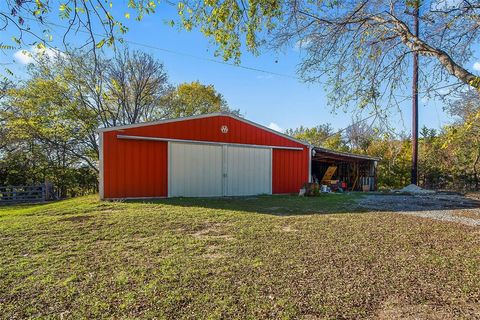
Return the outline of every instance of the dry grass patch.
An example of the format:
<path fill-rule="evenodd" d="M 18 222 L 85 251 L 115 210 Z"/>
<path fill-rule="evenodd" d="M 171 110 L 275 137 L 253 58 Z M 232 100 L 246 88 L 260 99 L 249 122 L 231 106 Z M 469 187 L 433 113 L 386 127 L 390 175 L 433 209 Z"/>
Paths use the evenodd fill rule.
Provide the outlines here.
<path fill-rule="evenodd" d="M 293 228 L 289 225 L 285 226 L 284 225 L 281 229 L 282 231 L 287 232 L 295 232 L 299 231 Z"/>
<path fill-rule="evenodd" d="M 420 319 L 441 320 L 445 320 L 454 319 L 455 315 L 431 305 L 426 304 L 412 305 L 407 305 L 397 299 L 389 299 L 383 303 L 382 307 L 379 311 L 377 318 L 379 320 L 416 320 Z"/>

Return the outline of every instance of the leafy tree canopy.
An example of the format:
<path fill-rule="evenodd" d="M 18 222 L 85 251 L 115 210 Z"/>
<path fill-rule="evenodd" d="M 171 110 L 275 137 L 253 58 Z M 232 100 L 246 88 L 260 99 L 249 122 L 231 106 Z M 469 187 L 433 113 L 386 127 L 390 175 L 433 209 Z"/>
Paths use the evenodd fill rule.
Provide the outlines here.
<path fill-rule="evenodd" d="M 461 84 L 480 89 L 480 79 L 466 65 L 471 61 L 474 46 L 478 44 L 480 27 L 480 5 L 479 1 L 407 0 L 350 0 L 346 1 L 328 0 L 303 1 L 289 0 L 238 0 L 204 1 L 186 0 L 166 3 L 177 7 L 181 27 L 187 30 L 197 28 L 217 46 L 217 54 L 228 60 L 232 59 L 239 62 L 244 49 L 257 54 L 264 48 L 279 50 L 294 46 L 301 48 L 302 61 L 298 70 L 305 81 L 325 80 L 331 94 L 330 101 L 336 107 L 343 107 L 349 103 L 358 107 L 373 106 L 377 111 L 388 105 L 399 104 L 398 98 L 392 93 L 407 88 L 409 76 L 409 56 L 414 52 L 421 54 L 421 81 L 426 93 L 436 92 L 439 83 L 449 82 L 453 79 Z M 128 27 L 122 23 L 132 12 L 137 20 L 158 10 L 158 1 L 140 0 L 130 0 L 120 5 L 108 0 L 70 0 L 64 1 L 42 0 L 6 0 L 6 9 L 0 11 L 0 30 L 18 30 L 13 38 L 16 44 L 21 44 L 23 35 L 28 34 L 40 43 L 47 43 L 50 37 L 48 17 L 55 13 L 69 26 L 64 32 L 65 41 L 78 30 L 83 30 L 90 36 L 87 44 L 94 51 L 106 44 L 113 45 L 116 40 L 122 41 L 122 34 L 128 31 Z M 412 30 L 413 14 L 417 8 L 420 13 L 421 31 L 417 37 Z M 34 22 L 42 24 L 46 27 L 44 34 L 35 34 L 31 27 Z M 119 17 L 118 12 L 125 12 L 124 17 Z M 2 42 L 3 47 L 10 45 Z"/>
<path fill-rule="evenodd" d="M 293 137 L 307 142 L 313 145 L 339 151 L 347 151 L 348 147 L 345 140 L 342 136 L 340 132 L 334 132 L 333 127 L 329 124 L 323 124 L 315 127 L 309 128 L 301 126 L 301 127 L 294 129 L 287 129 L 285 133 Z"/>
<path fill-rule="evenodd" d="M 198 80 L 190 83 L 183 83 L 179 85 L 163 97 L 161 104 L 166 108 L 166 114 L 171 118 L 188 116 L 208 113 L 221 112 L 229 112 L 230 110 L 225 99 L 221 94 L 217 92 L 213 85 L 207 85 L 201 84 Z"/>
<path fill-rule="evenodd" d="M 218 51 L 225 59 L 240 59 L 243 43 L 251 52 L 258 53 L 262 46 L 279 50 L 288 46 L 297 46 L 301 48 L 303 57 L 299 71 L 305 81 L 315 81 L 326 78 L 331 94 L 331 103 L 339 108 L 350 102 L 361 107 L 372 105 L 376 107 L 398 103 L 393 93 L 398 89 L 406 88 L 409 77 L 409 56 L 416 51 L 422 56 L 422 86 L 430 92 L 438 84 L 452 76 L 457 81 L 480 89 L 479 78 L 465 66 L 473 56 L 473 46 L 478 43 L 480 26 L 479 22 L 480 8 L 478 1 L 400 0 L 387 1 L 375 0 L 361 0 L 339 1 L 334 0 L 300 1 L 291 0 L 275 1 L 252 0 L 246 1 L 208 1 L 200 2 L 188 0 L 179 4 L 179 13 L 186 29 L 197 27 L 217 45 Z M 413 14 L 418 7 L 420 13 L 421 31 L 419 37 L 415 36 L 412 28 Z"/>

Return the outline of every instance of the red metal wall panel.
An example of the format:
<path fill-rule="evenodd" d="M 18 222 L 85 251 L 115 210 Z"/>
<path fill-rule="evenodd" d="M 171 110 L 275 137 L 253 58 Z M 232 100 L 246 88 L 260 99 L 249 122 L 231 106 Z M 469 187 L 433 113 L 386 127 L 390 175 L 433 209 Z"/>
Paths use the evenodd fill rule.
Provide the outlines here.
<path fill-rule="evenodd" d="M 163 197 L 168 195 L 167 184 L 168 186 L 167 142 L 139 140 L 132 140 L 118 139 L 116 135 L 127 135 L 176 139 L 233 143 L 289 147 L 300 147 L 304 150 L 294 150 L 274 149 L 272 163 L 272 193 L 296 193 L 303 184 L 308 181 L 309 151 L 307 146 L 256 126 L 228 116 L 213 116 L 209 117 L 171 122 L 104 132 L 103 146 L 104 150 L 104 198 L 144 197 Z M 228 126 L 228 133 L 222 133 L 220 129 L 224 125 Z"/>
<path fill-rule="evenodd" d="M 167 186 L 168 182 L 167 171 L 167 142 L 146 141 L 134 140 L 122 140 L 116 138 L 116 132 L 105 132 L 103 143 L 104 152 L 103 156 L 104 160 L 104 198 L 154 197 L 163 197 L 167 196 Z"/>
<path fill-rule="evenodd" d="M 172 122 L 161 124 L 116 130 L 119 134 L 177 139 L 207 141 L 236 143 L 278 146 L 300 147 L 304 147 L 304 145 L 281 136 L 228 116 L 217 116 Z M 221 133 L 221 125 L 225 125 L 229 128 L 227 133 Z"/>
<path fill-rule="evenodd" d="M 302 151 L 275 149 L 273 150 L 272 173 L 272 193 L 276 194 L 291 193 L 298 193 L 303 184 L 308 181 L 309 169 L 309 163 L 308 148 Z"/>

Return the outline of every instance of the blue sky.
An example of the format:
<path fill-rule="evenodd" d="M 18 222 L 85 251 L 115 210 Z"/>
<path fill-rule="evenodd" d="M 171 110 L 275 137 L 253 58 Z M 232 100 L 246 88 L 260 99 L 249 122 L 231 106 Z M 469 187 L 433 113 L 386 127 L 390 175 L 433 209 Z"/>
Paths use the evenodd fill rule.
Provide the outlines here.
<path fill-rule="evenodd" d="M 125 36 L 131 49 L 139 49 L 150 53 L 164 63 L 171 82 L 175 84 L 197 80 L 206 84 L 213 84 L 218 91 L 223 94 L 230 106 L 241 111 L 248 119 L 278 130 L 297 127 L 301 125 L 309 127 L 324 123 L 330 123 L 338 130 L 352 123 L 352 112 L 334 111 L 327 105 L 327 89 L 320 83 L 307 85 L 296 78 L 296 68 L 301 59 L 301 53 L 298 48 L 292 47 L 281 53 L 265 52 L 257 57 L 247 53 L 243 54 L 241 65 L 287 75 L 288 77 L 253 71 L 209 61 L 208 59 L 222 60 L 213 56 L 214 48 L 204 36 L 197 31 L 180 31 L 167 25 L 164 20 L 172 17 L 175 13 L 172 9 L 160 7 L 157 13 L 146 17 L 140 23 L 131 19 L 127 22 L 130 30 Z M 442 111 L 443 105 L 440 101 L 420 99 L 420 126 L 426 125 L 431 128 L 438 128 L 450 121 L 449 116 Z M 410 132 L 411 124 L 410 99 L 407 99 L 398 110 L 391 110 L 390 123 L 399 131 Z M 9 66 L 21 76 L 26 67 L 19 58 L 15 59 L 14 55 L 19 56 L 18 51 L 7 51 L 0 55 L 0 63 L 15 63 Z M 59 39 L 64 30 L 58 29 L 53 32 L 53 45 L 61 49 Z M 78 35 L 72 39 L 73 47 L 82 42 L 84 36 Z M 174 53 L 152 48 L 154 47 L 176 52 Z M 53 18 L 52 22 L 66 24 Z M 364 113 L 362 117 L 367 117 L 369 113 Z M 124 16 L 121 11 L 118 16 Z M 142 44 L 136 45 L 131 42 Z"/>

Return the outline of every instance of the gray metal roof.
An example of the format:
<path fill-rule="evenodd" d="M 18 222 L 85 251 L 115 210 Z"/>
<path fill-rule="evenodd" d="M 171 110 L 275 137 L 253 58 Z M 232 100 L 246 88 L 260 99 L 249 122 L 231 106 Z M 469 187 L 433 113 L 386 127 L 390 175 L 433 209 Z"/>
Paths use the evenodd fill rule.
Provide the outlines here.
<path fill-rule="evenodd" d="M 321 147 L 314 147 L 315 152 L 320 153 L 328 154 L 339 157 L 350 158 L 359 159 L 364 160 L 377 161 L 381 160 L 381 158 L 365 155 L 352 153 L 336 151 L 329 149 Z"/>

